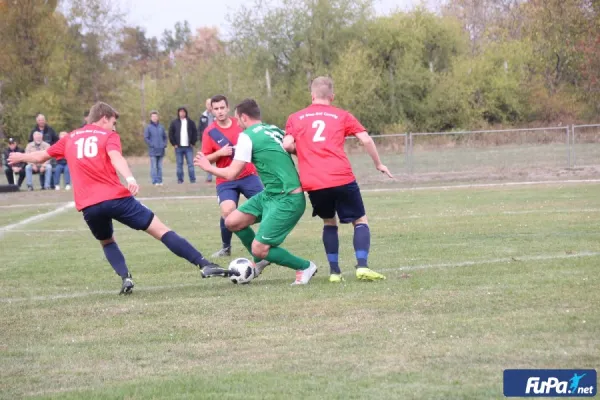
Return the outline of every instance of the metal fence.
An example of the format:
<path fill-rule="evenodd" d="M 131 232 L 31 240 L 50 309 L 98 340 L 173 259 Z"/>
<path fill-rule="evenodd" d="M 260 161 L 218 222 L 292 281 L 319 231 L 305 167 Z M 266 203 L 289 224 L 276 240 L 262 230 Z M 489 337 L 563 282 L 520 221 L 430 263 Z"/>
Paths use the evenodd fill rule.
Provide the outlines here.
<path fill-rule="evenodd" d="M 472 131 L 415 133 L 372 136 L 377 145 L 382 160 L 395 174 L 406 175 L 416 180 L 455 180 L 519 178 L 528 179 L 541 179 L 560 174 L 578 168 L 600 164 L 600 124 L 596 125 L 578 125 L 538 128 Z M 359 182 L 377 182 L 386 180 L 374 171 L 372 162 L 357 140 L 350 138 L 346 143 L 346 150 Z"/>

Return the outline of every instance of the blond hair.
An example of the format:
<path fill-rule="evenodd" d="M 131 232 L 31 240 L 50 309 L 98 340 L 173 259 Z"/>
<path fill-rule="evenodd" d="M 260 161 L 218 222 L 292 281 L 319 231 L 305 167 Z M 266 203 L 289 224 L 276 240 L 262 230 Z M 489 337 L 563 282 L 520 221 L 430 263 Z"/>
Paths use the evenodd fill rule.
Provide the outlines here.
<path fill-rule="evenodd" d="M 109 118 L 115 117 L 117 119 L 119 118 L 119 114 L 113 107 L 106 103 L 102 102 L 97 102 L 90 110 L 88 118 L 88 123 L 95 123 L 99 121 L 104 117 Z"/>
<path fill-rule="evenodd" d="M 327 100 L 332 100 L 334 94 L 333 87 L 333 80 L 328 77 L 321 76 L 316 78 L 312 81 L 311 88 L 311 92 L 316 99 Z"/>

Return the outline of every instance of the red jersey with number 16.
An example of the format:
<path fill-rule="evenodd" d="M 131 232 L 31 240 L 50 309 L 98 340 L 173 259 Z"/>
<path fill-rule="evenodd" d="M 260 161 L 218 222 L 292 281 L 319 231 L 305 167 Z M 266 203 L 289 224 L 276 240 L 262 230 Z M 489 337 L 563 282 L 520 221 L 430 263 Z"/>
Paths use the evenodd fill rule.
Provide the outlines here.
<path fill-rule="evenodd" d="M 131 195 L 128 189 L 122 185 L 114 167 L 107 152 L 114 150 L 121 152 L 121 143 L 118 133 L 103 129 L 97 126 L 88 124 L 68 134 L 48 149 L 49 156 L 59 159 L 66 159 L 71 177 L 71 183 L 73 188 L 75 204 L 78 211 L 90 206 L 109 200 L 127 197 Z"/>
<path fill-rule="evenodd" d="M 308 107 L 291 115 L 288 119 L 285 130 L 287 135 L 292 135 L 295 139 L 298 161 L 299 175 L 303 190 L 311 191 L 340 186 L 353 182 L 355 178 L 351 166 L 344 149 L 345 137 L 366 131 L 359 121 L 349 112 L 329 105 L 313 104 Z"/>

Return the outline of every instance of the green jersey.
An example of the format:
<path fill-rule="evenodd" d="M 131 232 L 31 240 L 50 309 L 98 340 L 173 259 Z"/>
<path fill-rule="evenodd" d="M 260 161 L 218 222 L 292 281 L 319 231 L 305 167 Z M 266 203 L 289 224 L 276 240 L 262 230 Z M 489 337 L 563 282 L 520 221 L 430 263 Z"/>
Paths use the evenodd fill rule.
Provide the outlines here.
<path fill-rule="evenodd" d="M 301 186 L 296 168 L 290 154 L 283 147 L 283 138 L 285 134 L 282 130 L 273 125 L 261 123 L 249 127 L 240 134 L 235 149 L 235 153 L 234 160 L 238 160 L 246 162 L 252 162 L 255 166 L 262 181 L 265 187 L 265 192 L 273 194 L 289 193 Z"/>

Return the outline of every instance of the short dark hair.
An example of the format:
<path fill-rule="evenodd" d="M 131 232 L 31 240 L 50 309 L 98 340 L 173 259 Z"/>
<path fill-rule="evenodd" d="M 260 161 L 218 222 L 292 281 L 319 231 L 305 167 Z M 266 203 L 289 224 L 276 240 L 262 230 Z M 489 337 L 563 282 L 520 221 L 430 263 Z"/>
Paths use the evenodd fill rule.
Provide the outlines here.
<path fill-rule="evenodd" d="M 225 101 L 226 106 L 229 106 L 228 100 L 226 96 L 222 95 L 216 95 L 212 97 L 211 98 L 211 107 L 212 105 L 212 104 L 222 102 L 220 101 Z"/>
<path fill-rule="evenodd" d="M 156 114 L 157 116 L 159 114 L 158 111 L 154 110 L 152 110 L 150 114 L 151 116 Z"/>
<path fill-rule="evenodd" d="M 244 114 L 251 118 L 255 120 L 261 120 L 261 113 L 260 108 L 257 103 L 254 99 L 245 99 L 235 107 L 236 113 L 240 116 Z"/>

